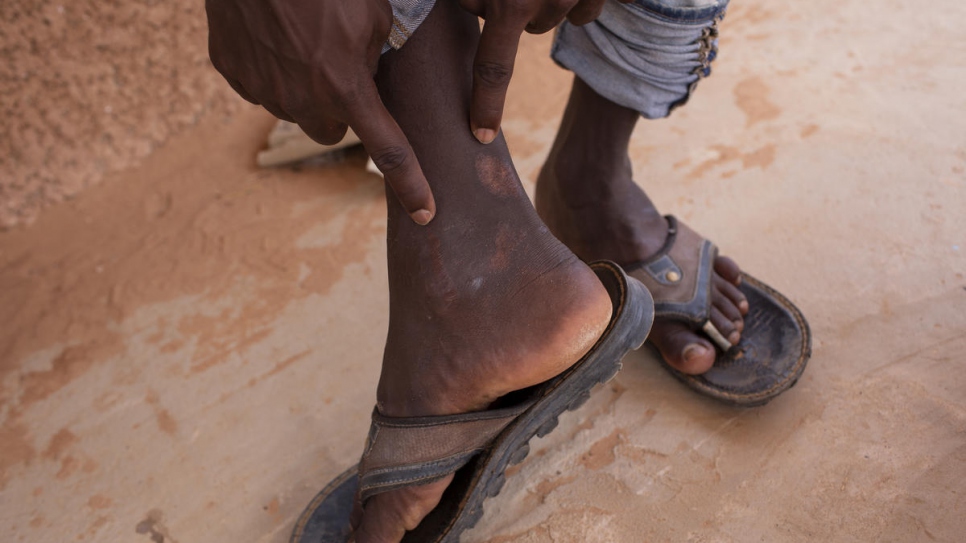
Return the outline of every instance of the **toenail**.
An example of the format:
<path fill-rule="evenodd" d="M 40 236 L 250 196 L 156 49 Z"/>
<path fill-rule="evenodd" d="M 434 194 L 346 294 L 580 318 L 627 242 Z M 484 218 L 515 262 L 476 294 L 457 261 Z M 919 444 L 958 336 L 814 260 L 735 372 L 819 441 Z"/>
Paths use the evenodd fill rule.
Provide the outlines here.
<path fill-rule="evenodd" d="M 706 347 L 702 345 L 698 344 L 691 344 L 684 349 L 683 354 L 684 359 L 688 362 L 692 362 L 699 358 L 707 355 L 708 351 Z"/>

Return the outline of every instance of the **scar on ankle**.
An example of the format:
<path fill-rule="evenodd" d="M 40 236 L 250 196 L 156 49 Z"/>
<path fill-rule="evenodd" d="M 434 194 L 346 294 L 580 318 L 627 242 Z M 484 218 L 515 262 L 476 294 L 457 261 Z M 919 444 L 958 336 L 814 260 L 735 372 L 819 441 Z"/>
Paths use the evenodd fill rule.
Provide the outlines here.
<path fill-rule="evenodd" d="M 512 228 L 506 224 L 500 224 L 495 243 L 495 251 L 489 260 L 489 270 L 492 272 L 501 272 L 506 270 L 510 263 L 511 255 L 520 243 L 524 235 L 521 231 Z"/>
<path fill-rule="evenodd" d="M 438 236 L 432 232 L 427 233 L 427 249 L 424 260 L 423 275 L 427 298 L 432 304 L 438 304 L 442 307 L 447 307 L 457 299 L 457 289 L 442 256 L 442 244 Z"/>
<path fill-rule="evenodd" d="M 498 157 L 483 153 L 476 157 L 476 170 L 483 185 L 490 193 L 500 197 L 506 198 L 522 194 L 522 188 L 511 165 Z"/>

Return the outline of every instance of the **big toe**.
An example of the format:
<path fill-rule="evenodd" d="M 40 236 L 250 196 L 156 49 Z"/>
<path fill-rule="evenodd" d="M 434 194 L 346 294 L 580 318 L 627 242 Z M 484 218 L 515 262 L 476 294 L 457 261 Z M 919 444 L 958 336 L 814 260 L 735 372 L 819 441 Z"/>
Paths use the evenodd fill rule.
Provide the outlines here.
<path fill-rule="evenodd" d="M 697 335 L 686 326 L 680 323 L 659 320 L 654 322 L 649 339 L 660 352 L 665 361 L 674 368 L 683 373 L 694 375 L 705 373 L 711 368 L 715 360 L 715 350 L 709 341 Z"/>
<path fill-rule="evenodd" d="M 407 531 L 415 529 L 423 519 L 427 515 L 437 506 L 445 490 L 454 477 L 451 475 L 441 480 L 423 485 L 409 487 L 376 495 L 369 499 L 363 511 L 357 503 L 353 516 L 354 538 L 355 543 L 399 543 Z"/>

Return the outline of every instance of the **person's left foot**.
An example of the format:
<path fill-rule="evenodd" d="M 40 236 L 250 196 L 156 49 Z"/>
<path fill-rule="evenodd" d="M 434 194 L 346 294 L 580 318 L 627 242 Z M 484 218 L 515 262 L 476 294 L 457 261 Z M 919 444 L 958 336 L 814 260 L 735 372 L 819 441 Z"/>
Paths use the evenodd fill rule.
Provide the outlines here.
<path fill-rule="evenodd" d="M 668 233 L 668 223 L 640 187 L 633 181 L 630 160 L 627 153 L 629 139 L 639 114 L 610 102 L 596 93 L 580 80 L 576 78 L 570 101 L 553 149 L 538 178 L 535 203 L 538 213 L 553 233 L 585 262 L 604 259 L 627 265 L 646 260 L 662 248 Z M 686 374 L 699 374 L 710 370 L 716 358 L 715 347 L 709 340 L 682 323 L 665 319 L 656 319 L 649 338 L 670 365 Z M 738 288 L 741 278 L 740 269 L 730 258 L 720 256 L 715 260 L 712 281 L 712 323 L 733 345 L 739 342 L 749 303 Z"/>

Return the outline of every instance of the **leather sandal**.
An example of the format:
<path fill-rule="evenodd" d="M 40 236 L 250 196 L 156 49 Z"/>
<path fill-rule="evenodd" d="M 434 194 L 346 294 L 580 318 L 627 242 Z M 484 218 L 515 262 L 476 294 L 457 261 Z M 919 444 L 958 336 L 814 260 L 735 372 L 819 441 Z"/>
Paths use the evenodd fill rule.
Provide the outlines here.
<path fill-rule="evenodd" d="M 592 349 L 570 368 L 548 382 L 504 396 L 487 411 L 454 415 L 399 418 L 387 417 L 374 410 L 369 435 L 361 461 L 328 484 L 309 504 L 297 522 L 290 543 L 341 543 L 351 541 L 350 515 L 357 495 L 364 509 L 367 500 L 378 494 L 414 485 L 426 484 L 455 473 L 438 506 L 413 530 L 406 533 L 403 543 L 458 543 L 460 534 L 473 527 L 481 517 L 484 499 L 498 495 L 505 481 L 505 469 L 527 457 L 531 437 L 546 435 L 556 427 L 559 415 L 583 404 L 596 384 L 609 381 L 620 369 L 622 356 L 644 343 L 654 318 L 653 300 L 643 285 L 629 277 L 615 263 L 599 262 L 591 265 L 612 298 L 613 312 L 609 325 Z"/>
<path fill-rule="evenodd" d="M 809 326 L 801 312 L 790 301 L 768 285 L 743 272 L 739 288 L 748 300 L 750 311 L 744 318 L 744 326 L 739 343 L 733 346 L 710 321 L 713 265 L 718 252 L 714 244 L 696 233 L 672 216 L 666 216 L 669 227 L 667 238 L 661 250 L 647 260 L 624 266 L 625 271 L 648 287 L 655 300 L 655 318 L 679 321 L 706 335 L 719 349 L 715 363 L 709 371 L 700 375 L 687 375 L 675 369 L 662 359 L 663 365 L 677 378 L 696 391 L 729 404 L 748 407 L 762 405 L 793 386 L 802 374 L 811 353 L 811 338 Z"/>

